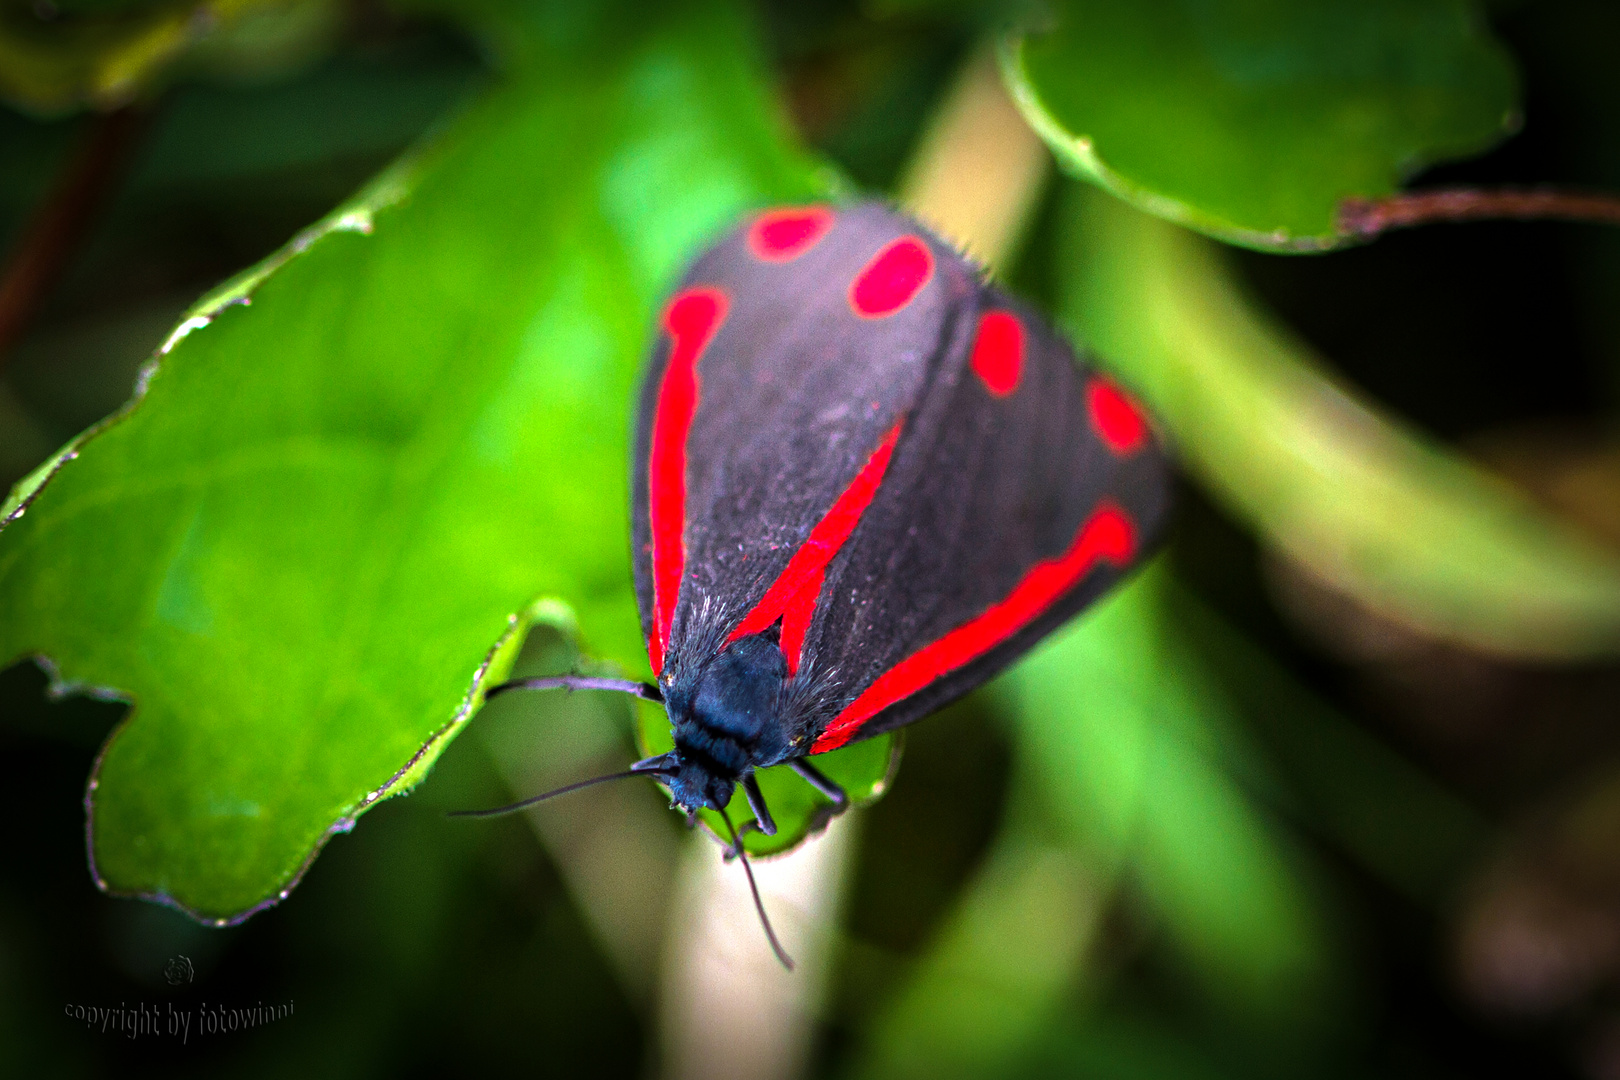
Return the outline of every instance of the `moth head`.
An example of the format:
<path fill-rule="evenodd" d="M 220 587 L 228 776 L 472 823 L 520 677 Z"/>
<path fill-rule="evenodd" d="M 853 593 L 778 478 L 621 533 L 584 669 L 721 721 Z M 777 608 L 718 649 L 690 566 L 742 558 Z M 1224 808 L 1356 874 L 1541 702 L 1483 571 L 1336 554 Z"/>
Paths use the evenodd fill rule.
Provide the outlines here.
<path fill-rule="evenodd" d="M 666 705 L 671 721 L 677 771 L 669 782 L 676 804 L 687 809 L 724 807 L 729 803 L 738 781 L 756 765 L 778 760 L 787 745 L 780 718 L 779 705 L 786 676 L 785 661 L 776 643 L 758 634 L 730 643 L 693 675 L 679 679 L 666 693 Z"/>
<path fill-rule="evenodd" d="M 665 781 L 671 791 L 672 804 L 690 812 L 700 809 L 720 810 L 730 804 L 738 779 L 718 772 L 696 755 L 683 755 L 678 748 L 671 756 L 671 763 L 676 769 Z"/>

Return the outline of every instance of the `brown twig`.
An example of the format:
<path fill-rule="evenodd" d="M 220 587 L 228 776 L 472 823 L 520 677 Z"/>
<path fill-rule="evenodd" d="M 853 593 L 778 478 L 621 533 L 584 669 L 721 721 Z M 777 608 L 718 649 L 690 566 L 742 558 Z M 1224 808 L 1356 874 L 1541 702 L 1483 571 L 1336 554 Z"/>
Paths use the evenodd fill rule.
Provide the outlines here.
<path fill-rule="evenodd" d="M 134 107 L 125 107 L 98 117 L 80 149 L 66 163 L 15 244 L 0 274 L 0 366 L 60 277 L 120 176 L 144 124 L 144 114 Z"/>
<path fill-rule="evenodd" d="M 1501 219 L 1530 220 L 1556 220 L 1620 225 L 1620 196 L 1547 188 L 1456 188 L 1404 193 L 1378 199 L 1345 199 L 1339 207 L 1338 228 L 1343 235 L 1370 240 L 1388 230 L 1435 223 Z"/>

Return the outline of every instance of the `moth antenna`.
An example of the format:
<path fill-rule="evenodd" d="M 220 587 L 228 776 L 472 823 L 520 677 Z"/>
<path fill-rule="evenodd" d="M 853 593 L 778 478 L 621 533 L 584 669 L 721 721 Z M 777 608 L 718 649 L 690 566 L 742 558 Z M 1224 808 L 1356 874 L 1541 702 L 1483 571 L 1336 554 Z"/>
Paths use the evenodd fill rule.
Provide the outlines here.
<path fill-rule="evenodd" d="M 744 851 L 736 829 L 733 825 L 726 808 L 720 806 L 719 812 L 731 835 L 734 850 L 744 870 L 760 922 L 772 949 L 780 963 L 789 971 L 794 970 L 794 962 L 781 945 L 775 933 L 767 914 L 751 868 L 750 862 Z"/>
<path fill-rule="evenodd" d="M 604 775 L 580 781 L 504 806 L 486 809 L 449 811 L 447 817 L 492 817 L 512 813 L 552 798 L 605 782 L 643 776 L 674 775 L 671 769 L 633 768 L 622 772 Z"/>
<path fill-rule="evenodd" d="M 489 700 L 508 692 L 516 690 L 541 690 L 562 688 L 570 691 L 581 690 L 601 690 L 626 693 L 639 698 L 663 704 L 663 695 L 655 685 L 632 680 L 574 675 L 560 676 L 514 679 L 496 685 L 485 692 L 485 699 Z"/>

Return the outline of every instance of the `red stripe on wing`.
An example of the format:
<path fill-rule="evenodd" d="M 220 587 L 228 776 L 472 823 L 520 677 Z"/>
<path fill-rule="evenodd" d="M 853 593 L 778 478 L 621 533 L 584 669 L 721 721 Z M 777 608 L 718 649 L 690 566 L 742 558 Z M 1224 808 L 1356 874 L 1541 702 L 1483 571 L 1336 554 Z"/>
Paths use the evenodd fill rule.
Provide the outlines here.
<path fill-rule="evenodd" d="M 905 658 L 881 676 L 835 718 L 813 744 L 810 753 L 820 753 L 841 747 L 855 735 L 863 723 L 885 708 L 917 692 L 935 680 L 963 666 L 1007 640 L 1038 617 L 1103 559 L 1118 566 L 1128 562 L 1135 549 L 1135 530 L 1125 512 L 1105 500 L 1081 526 L 1067 551 L 1057 558 L 1043 561 L 1031 568 L 1005 598 L 980 615 Z"/>
<path fill-rule="evenodd" d="M 897 423 L 798 549 L 773 584 L 727 639 L 728 643 L 769 628 L 779 618 L 783 619 L 781 645 L 790 675 L 797 672 L 803 643 L 823 581 L 825 568 L 851 534 L 878 491 L 904 423 Z"/>
<path fill-rule="evenodd" d="M 649 513 L 651 525 L 654 598 L 654 630 L 647 643 L 652 670 L 661 675 L 685 562 L 684 533 L 686 483 L 686 443 L 699 397 L 698 361 L 728 312 L 727 296 L 717 288 L 699 287 L 685 290 L 672 299 L 663 322 L 673 342 L 662 380 L 653 424 L 649 465 Z"/>
<path fill-rule="evenodd" d="M 825 578 L 825 567 L 819 567 L 787 604 L 783 613 L 780 646 L 786 660 L 788 676 L 796 675 L 802 656 L 803 646 Z"/>

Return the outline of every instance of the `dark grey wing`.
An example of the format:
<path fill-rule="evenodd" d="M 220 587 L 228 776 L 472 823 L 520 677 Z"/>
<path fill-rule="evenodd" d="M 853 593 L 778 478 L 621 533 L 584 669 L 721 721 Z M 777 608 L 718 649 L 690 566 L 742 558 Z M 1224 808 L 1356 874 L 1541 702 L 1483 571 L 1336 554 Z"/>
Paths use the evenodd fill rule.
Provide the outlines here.
<path fill-rule="evenodd" d="M 913 410 L 880 491 L 828 570 L 805 647 L 814 664 L 801 671 L 789 722 L 801 744 L 820 752 L 918 720 L 990 677 L 1108 589 L 1158 536 L 1169 508 L 1169 465 L 1149 426 L 1124 395 L 1086 366 L 1035 312 L 993 288 L 984 287 L 973 305 L 973 317 Z M 1022 345 L 1016 386 L 1008 392 L 1008 321 L 1015 320 Z M 1001 332 L 984 355 L 974 356 L 985 320 Z"/>
<path fill-rule="evenodd" d="M 664 325 L 642 387 L 633 463 L 632 535 L 638 600 L 655 672 L 667 678 L 684 664 L 706 663 L 766 592 L 816 526 L 901 419 L 913 413 L 940 362 L 950 323 L 978 286 L 961 258 L 879 203 L 831 208 L 828 229 L 805 252 L 785 261 L 759 257 L 747 223 L 701 258 L 684 279 L 670 310 L 689 294 L 709 297 L 725 311 L 695 360 L 695 388 L 683 440 L 680 409 L 681 340 Z M 909 235 L 926 242 L 934 270 L 905 306 L 884 318 L 863 318 L 853 307 L 851 284 L 881 250 Z M 676 443 L 685 454 L 679 468 L 669 463 Z M 660 431 L 664 432 L 664 470 L 658 468 Z"/>

